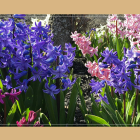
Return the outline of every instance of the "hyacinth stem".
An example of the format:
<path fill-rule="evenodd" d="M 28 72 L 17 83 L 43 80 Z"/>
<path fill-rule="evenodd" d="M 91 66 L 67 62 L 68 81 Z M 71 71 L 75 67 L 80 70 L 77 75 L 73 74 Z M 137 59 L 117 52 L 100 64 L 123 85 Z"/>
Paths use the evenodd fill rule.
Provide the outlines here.
<path fill-rule="evenodd" d="M 40 109 L 36 111 L 36 113 L 41 112 L 41 107 Z"/>
<path fill-rule="evenodd" d="M 57 104 L 58 115 L 58 119 L 59 119 L 60 105 L 60 96 L 59 92 L 56 96 Z M 56 85 L 57 89 L 60 89 L 60 78 L 57 78 L 56 81 Z M 57 67 L 59 64 L 59 56 L 57 56 L 56 65 Z"/>
<path fill-rule="evenodd" d="M 138 99 L 139 89 L 136 89 L 136 96 L 134 109 L 132 117 L 131 123 L 133 123 L 134 118 L 136 114 L 137 105 Z M 138 82 L 138 77 L 140 74 L 140 72 L 138 72 L 137 79 L 137 85 L 139 85 Z M 140 70 L 140 65 L 138 67 Z"/>
<path fill-rule="evenodd" d="M 126 108 L 125 103 L 126 105 L 125 100 L 125 91 L 123 95 L 124 108 L 124 121 L 126 121 Z"/>
<path fill-rule="evenodd" d="M 114 95 L 113 86 L 111 86 L 111 95 L 114 99 Z M 112 67 L 112 63 L 110 66 L 110 71 Z"/>
<path fill-rule="evenodd" d="M 117 23 L 117 19 L 116 21 L 116 36 L 118 39 L 118 32 Z"/>
<path fill-rule="evenodd" d="M 30 43 L 30 56 L 31 60 L 30 65 L 32 65 L 32 47 Z M 32 69 L 28 68 L 28 79 L 31 78 L 31 70 Z M 30 84 L 30 80 L 28 83 L 28 87 Z"/>
<path fill-rule="evenodd" d="M 6 126 L 6 102 L 4 98 L 4 123 Z"/>
<path fill-rule="evenodd" d="M 113 86 L 111 86 L 111 96 L 114 98 Z"/>

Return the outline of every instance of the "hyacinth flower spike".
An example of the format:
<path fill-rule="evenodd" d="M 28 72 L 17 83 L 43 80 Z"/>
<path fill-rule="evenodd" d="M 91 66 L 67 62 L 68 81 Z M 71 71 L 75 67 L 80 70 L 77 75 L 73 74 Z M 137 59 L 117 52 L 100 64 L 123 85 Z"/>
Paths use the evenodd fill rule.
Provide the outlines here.
<path fill-rule="evenodd" d="M 20 92 L 22 91 L 16 92 L 16 89 L 12 89 L 10 93 L 6 92 L 3 94 L 6 96 L 10 96 L 9 99 L 10 100 L 11 100 L 13 104 L 15 101 L 15 100 L 19 100 L 17 96 L 22 93 Z"/>
<path fill-rule="evenodd" d="M 58 94 L 60 91 L 60 89 L 56 89 L 56 85 L 52 84 L 52 86 L 51 84 L 49 88 L 48 83 L 47 81 L 45 85 L 46 90 L 43 90 L 43 92 L 48 94 L 54 99 L 56 99 L 54 95 L 54 94 Z"/>

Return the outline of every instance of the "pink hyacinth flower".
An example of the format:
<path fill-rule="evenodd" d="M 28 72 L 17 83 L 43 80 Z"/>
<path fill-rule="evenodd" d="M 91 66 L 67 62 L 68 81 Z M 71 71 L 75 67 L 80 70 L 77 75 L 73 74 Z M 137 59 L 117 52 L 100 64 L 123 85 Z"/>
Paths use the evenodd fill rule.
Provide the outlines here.
<path fill-rule="evenodd" d="M 33 127 L 37 127 L 38 126 L 43 127 L 43 124 L 42 126 L 38 120 L 34 125 Z"/>
<path fill-rule="evenodd" d="M 29 123 L 33 121 L 37 116 L 36 112 L 32 111 L 29 112 L 28 123 Z"/>
<path fill-rule="evenodd" d="M 10 96 L 9 99 L 10 100 L 11 100 L 13 104 L 15 101 L 15 100 L 19 100 L 17 96 L 22 93 L 20 92 L 22 91 L 16 92 L 16 89 L 12 89 L 10 93 L 6 92 L 5 91 L 4 95 L 9 96 Z"/>
<path fill-rule="evenodd" d="M 20 127 L 24 125 L 24 124 L 28 124 L 28 123 L 25 118 L 26 117 L 22 117 L 22 118 L 19 122 L 17 121 L 16 123 L 18 127 Z"/>

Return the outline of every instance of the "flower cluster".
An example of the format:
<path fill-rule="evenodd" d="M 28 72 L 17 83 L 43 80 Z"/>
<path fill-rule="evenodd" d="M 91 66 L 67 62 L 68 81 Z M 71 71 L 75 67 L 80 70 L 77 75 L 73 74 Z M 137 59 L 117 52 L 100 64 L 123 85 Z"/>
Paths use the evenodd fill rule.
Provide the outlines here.
<path fill-rule="evenodd" d="M 18 127 L 27 126 L 29 126 L 31 123 L 32 122 L 36 119 L 37 115 L 36 112 L 32 111 L 30 111 L 29 114 L 28 121 L 26 121 L 25 117 L 21 117 L 23 118 L 18 122 L 18 120 L 16 123 Z M 41 127 L 43 126 L 39 124 L 41 123 L 38 121 L 34 124 L 34 128 L 36 126 L 41 126 Z"/>
<path fill-rule="evenodd" d="M 50 30 L 48 25 L 42 26 L 42 25 L 41 21 L 37 23 L 35 21 L 35 26 L 31 27 L 31 29 L 29 25 L 26 25 L 25 21 L 19 23 L 15 23 L 14 18 L 19 18 L 24 19 L 25 15 L 14 15 L 7 21 L 0 21 L 0 68 L 4 68 L 4 72 L 6 76 L 2 81 L 3 85 L 5 85 L 8 90 L 12 88 L 18 89 L 25 92 L 27 91 L 29 81 L 34 81 L 39 80 L 40 82 L 44 79 L 47 79 L 47 77 L 56 76 L 52 79 L 62 78 L 62 82 L 64 82 L 63 90 L 64 89 L 65 89 L 71 85 L 71 82 L 68 81 L 70 80 L 65 78 L 67 77 L 64 73 L 69 72 L 69 68 L 73 65 L 72 61 L 74 60 L 75 52 L 74 52 L 76 48 L 73 48 L 70 43 L 66 43 L 65 46 L 66 50 L 64 52 L 61 48 L 61 45 L 57 46 L 53 46 L 54 42 L 51 40 L 53 36 L 53 34 L 50 35 Z M 54 85 L 50 86 L 49 88 L 47 84 L 46 86 L 47 90 L 45 91 L 44 89 L 44 92 L 52 95 L 53 96 Z M 16 87 L 12 87 L 11 77 L 12 75 L 16 83 Z M 53 64 L 57 59 L 58 59 L 59 56 L 59 64 L 55 68 Z M 23 76 L 26 77 L 23 81 Z M 62 53 L 65 52 L 65 55 Z M 6 68 L 8 68 L 8 72 L 7 70 Z M 69 84 L 64 84 L 67 83 Z"/>
<path fill-rule="evenodd" d="M 138 45 L 139 47 L 140 39 L 140 33 L 139 35 L 140 29 L 140 23 L 139 25 L 140 19 L 140 14 L 124 14 L 124 17 L 125 19 L 123 23 L 122 21 L 118 19 L 117 15 L 113 14 L 113 15 L 108 17 L 107 21 L 107 25 L 109 29 L 109 31 L 113 33 L 114 34 L 116 34 L 116 21 L 117 23 L 117 34 L 121 34 L 120 35 L 121 38 L 128 37 L 129 41 L 130 41 L 132 46 L 134 45 Z"/>
<path fill-rule="evenodd" d="M 117 22 L 117 34 L 120 34 L 121 37 L 124 38 L 125 32 L 123 29 L 124 28 L 123 25 L 122 21 L 117 18 L 119 17 L 115 14 L 112 14 L 112 16 L 108 16 L 107 22 L 107 26 L 110 32 L 116 35 L 116 20 Z"/>
<path fill-rule="evenodd" d="M 133 50 L 136 50 L 134 49 L 124 51 L 126 52 L 122 60 L 119 60 L 117 56 L 117 52 L 113 52 L 113 50 L 109 51 L 109 50 L 107 47 L 103 53 L 101 53 L 102 57 L 97 61 L 99 62 L 102 58 L 102 62 L 98 65 L 94 63 L 94 67 L 92 67 L 91 66 L 90 71 L 88 69 L 88 72 L 92 71 L 94 73 L 93 71 L 97 71 L 95 72 L 98 73 L 103 69 L 100 70 L 100 68 L 107 69 L 109 69 L 107 74 L 108 78 L 109 79 L 103 78 L 103 79 L 99 77 L 99 79 L 103 81 L 97 82 L 95 82 L 92 78 L 90 85 L 92 88 L 92 89 L 91 93 L 95 92 L 97 94 L 104 86 L 105 88 L 105 83 L 110 86 L 114 87 L 115 89 L 115 93 L 123 94 L 125 92 L 129 90 L 132 90 L 132 86 L 139 89 L 139 86 L 137 86 L 132 83 L 130 78 L 131 74 L 130 69 L 134 69 L 136 75 L 138 71 L 140 71 L 138 68 L 140 57 L 139 59 L 140 53 L 137 52 Z M 95 74 L 93 75 L 98 77 L 98 76 L 99 75 Z M 89 62 L 87 63 L 91 64 L 93 63 Z M 102 99 L 108 103 L 106 100 Z M 136 81 L 135 84 L 137 84 Z M 103 97 L 101 98 L 106 98 L 104 97 Z M 103 74 L 105 74 L 104 72 Z M 99 99 L 98 101 L 100 101 Z M 87 64 L 86 65 L 87 67 Z"/>
<path fill-rule="evenodd" d="M 16 89 L 11 89 L 11 92 L 10 93 L 6 92 L 3 94 L 2 93 L 2 89 L 0 89 L 0 103 L 4 104 L 3 98 L 6 98 L 4 97 L 9 96 L 9 100 L 11 100 L 13 104 L 15 101 L 15 100 L 19 100 L 17 96 L 22 93 L 20 92 L 22 91 L 16 92 Z"/>
<path fill-rule="evenodd" d="M 104 79 L 109 80 L 110 69 L 102 68 L 101 69 L 101 65 L 99 68 L 99 66 L 94 60 L 93 64 L 91 61 L 88 61 L 87 64 L 84 65 L 88 68 L 88 73 L 90 73 L 92 77 L 95 76 L 99 78 L 101 80 L 106 80 Z"/>
<path fill-rule="evenodd" d="M 91 57 L 95 54 L 97 56 L 98 56 L 97 51 L 98 53 L 98 46 L 95 48 L 94 48 L 90 46 L 91 44 L 90 38 L 88 37 L 86 38 L 85 36 L 81 36 L 81 34 L 77 33 L 77 31 L 73 32 L 75 33 L 72 33 L 71 37 L 73 40 L 74 42 L 75 40 L 75 44 L 78 45 L 79 49 L 81 50 L 83 55 L 85 56 L 86 54 L 90 54 L 90 58 Z"/>

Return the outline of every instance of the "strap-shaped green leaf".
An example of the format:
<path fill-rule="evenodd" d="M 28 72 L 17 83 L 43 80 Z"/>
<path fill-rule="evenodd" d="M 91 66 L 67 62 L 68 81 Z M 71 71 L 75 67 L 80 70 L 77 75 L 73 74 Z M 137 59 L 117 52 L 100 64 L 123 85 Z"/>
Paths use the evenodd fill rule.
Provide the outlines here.
<path fill-rule="evenodd" d="M 83 92 L 79 84 L 75 83 L 77 87 L 77 91 L 78 91 L 81 102 L 81 105 L 83 106 L 81 106 L 85 113 L 86 114 L 87 114 L 86 105 L 84 98 Z M 80 81 L 79 80 L 79 82 L 80 82 Z"/>
<path fill-rule="evenodd" d="M 118 38 L 116 36 L 116 46 L 118 57 L 121 61 L 121 48 L 120 43 Z"/>
<path fill-rule="evenodd" d="M 43 123 L 48 126 L 51 126 L 51 124 L 49 120 L 45 114 L 44 113 L 40 113 L 40 117 Z"/>
<path fill-rule="evenodd" d="M 123 119 L 117 110 L 115 112 L 118 120 L 119 122 L 119 126 L 127 126 Z"/>
<path fill-rule="evenodd" d="M 122 108 L 122 103 L 120 99 L 116 98 L 115 97 L 115 101 L 117 108 L 117 109 L 120 113 Z"/>
<path fill-rule="evenodd" d="M 3 92 L 3 85 L 1 79 L 0 82 L 0 90 L 1 88 Z"/>
<path fill-rule="evenodd" d="M 115 111 L 110 107 L 112 106 L 110 106 L 106 103 L 103 101 L 102 102 L 103 106 L 106 111 L 112 119 L 116 125 L 117 127 L 119 123 L 119 122 L 116 116 Z"/>
<path fill-rule="evenodd" d="M 136 121 L 136 117 L 135 115 L 134 120 L 132 126 L 135 127 L 137 126 Z"/>
<path fill-rule="evenodd" d="M 25 98 L 25 102 L 24 103 L 25 109 L 30 108 L 31 108 L 31 107 L 33 103 L 33 98 L 34 94 L 33 96 L 33 90 L 31 86 L 29 86 L 26 93 Z"/>
<path fill-rule="evenodd" d="M 98 108 L 93 102 L 92 104 L 92 111 L 93 115 L 95 115 L 101 117 L 102 117 L 102 116 L 99 109 Z"/>
<path fill-rule="evenodd" d="M 87 118 L 92 121 L 102 125 L 105 126 L 109 126 L 110 128 L 110 125 L 103 119 L 99 117 L 98 116 L 85 114 L 86 118 Z"/>
<path fill-rule="evenodd" d="M 106 85 L 106 89 L 105 92 L 106 90 L 106 95 L 109 103 L 110 105 L 113 109 L 114 110 L 116 110 L 117 109 L 115 105 L 115 101 L 112 97 L 110 92 L 109 91 L 108 85 Z"/>
<path fill-rule="evenodd" d="M 138 93 L 138 97 L 137 108 L 137 113 L 136 122 L 137 124 L 140 123 L 140 95 Z"/>
<path fill-rule="evenodd" d="M 78 92 L 77 89 L 76 84 L 74 84 L 71 92 L 70 101 L 68 110 L 67 121 L 66 119 L 67 124 L 73 124 L 75 111 L 76 107 L 76 104 Z M 81 81 L 79 77 L 76 81 L 78 85 L 79 83 L 80 85 L 80 81 Z"/>
<path fill-rule="evenodd" d="M 35 110 L 39 110 L 37 109 L 42 108 L 43 104 L 44 96 L 43 90 L 45 83 L 45 81 L 42 81 L 41 84 L 40 82 L 36 93 L 37 95 L 36 101 L 35 106 L 36 104 Z"/>
<path fill-rule="evenodd" d="M 40 82 L 39 82 L 38 78 L 36 81 L 32 81 L 30 82 L 30 86 L 31 86 L 33 90 L 33 94 L 34 98 L 33 99 L 33 103 L 31 107 L 32 110 L 36 110 L 39 108 L 36 108 L 36 104 L 39 99 L 38 100 L 39 95 L 38 97 L 39 92 L 38 91 L 40 87 L 38 86 L 44 81 Z M 40 91 L 41 91 L 41 90 L 40 89 Z M 40 96 L 41 96 L 41 95 L 40 94 Z"/>
<path fill-rule="evenodd" d="M 51 122 L 51 124 L 58 124 L 58 116 L 55 115 L 54 107 L 52 101 L 54 99 L 50 99 L 53 98 L 48 94 L 44 93 L 45 102 L 46 106 L 49 116 L 49 118 Z M 57 107 L 57 106 L 56 105 L 56 107 Z"/>
<path fill-rule="evenodd" d="M 65 104 L 64 100 L 65 100 L 63 91 L 61 89 L 60 94 L 60 113 L 59 120 L 59 124 L 65 124 L 66 118 L 65 111 L 65 107 L 64 102 Z"/>
<path fill-rule="evenodd" d="M 131 118 L 133 111 L 135 102 L 136 94 L 135 92 L 131 99 L 131 101 L 127 103 L 126 110 L 126 124 L 130 124 L 131 122 Z"/>
<path fill-rule="evenodd" d="M 21 111 L 22 114 L 24 110 L 24 103 L 23 94 L 26 94 L 23 92 L 22 91 L 20 95 L 18 95 L 19 101 L 18 99 L 18 103 Z"/>
<path fill-rule="evenodd" d="M 87 125 L 89 124 L 89 122 L 87 118 L 86 119 L 85 114 L 86 114 L 83 108 L 82 109 L 82 105 L 78 104 L 79 107 L 83 116 L 85 120 Z"/>
<path fill-rule="evenodd" d="M 11 109 L 8 114 L 6 120 L 7 125 L 8 123 L 8 127 L 12 122 L 14 117 L 17 107 L 16 101 L 11 108 Z"/>

